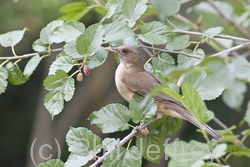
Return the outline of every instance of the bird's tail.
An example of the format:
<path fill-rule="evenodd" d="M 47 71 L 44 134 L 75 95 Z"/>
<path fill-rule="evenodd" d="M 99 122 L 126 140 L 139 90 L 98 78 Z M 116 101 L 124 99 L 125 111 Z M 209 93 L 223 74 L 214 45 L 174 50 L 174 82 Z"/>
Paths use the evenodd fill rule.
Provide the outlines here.
<path fill-rule="evenodd" d="M 201 125 L 203 126 L 203 127 L 209 135 L 213 137 L 214 139 L 218 141 L 222 139 L 222 136 L 219 134 L 212 128 L 206 124 L 205 123 Z M 196 119 L 192 116 L 192 118 L 193 119 L 189 120 L 188 121 L 197 127 L 201 129 L 200 125 L 199 124 Z"/>

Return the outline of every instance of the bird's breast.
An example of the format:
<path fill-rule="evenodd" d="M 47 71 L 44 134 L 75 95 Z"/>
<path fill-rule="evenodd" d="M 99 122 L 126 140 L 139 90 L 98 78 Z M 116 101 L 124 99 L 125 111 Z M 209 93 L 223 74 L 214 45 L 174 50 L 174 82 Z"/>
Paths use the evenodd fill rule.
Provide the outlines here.
<path fill-rule="evenodd" d="M 125 74 L 126 70 L 125 72 L 126 68 L 122 65 L 124 64 L 120 63 L 116 70 L 115 77 L 115 83 L 118 91 L 125 100 L 129 102 L 132 97 L 133 97 L 134 93 L 134 92 L 129 89 L 128 88 L 122 81 L 123 76 L 127 74 Z"/>

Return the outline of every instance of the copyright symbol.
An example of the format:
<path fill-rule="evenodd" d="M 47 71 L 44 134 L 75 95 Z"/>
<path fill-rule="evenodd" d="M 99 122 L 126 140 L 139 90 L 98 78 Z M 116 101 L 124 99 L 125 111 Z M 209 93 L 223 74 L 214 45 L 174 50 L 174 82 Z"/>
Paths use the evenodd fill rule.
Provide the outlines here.
<path fill-rule="evenodd" d="M 52 154 L 48 154 L 50 155 L 48 156 L 47 157 L 43 155 L 43 149 L 48 148 L 51 150 L 52 150 L 52 146 L 48 144 L 44 144 L 40 146 L 39 149 L 38 154 L 39 152 L 39 156 L 42 160 L 46 161 L 52 158 Z M 36 137 L 32 143 L 30 150 L 30 156 L 34 165 L 37 166 L 37 165 L 34 158 L 34 151 L 35 143 L 37 139 Z M 59 143 L 55 137 L 54 139 L 55 141 L 57 146 L 58 154 L 57 159 L 59 159 L 61 155 L 61 151 Z"/>

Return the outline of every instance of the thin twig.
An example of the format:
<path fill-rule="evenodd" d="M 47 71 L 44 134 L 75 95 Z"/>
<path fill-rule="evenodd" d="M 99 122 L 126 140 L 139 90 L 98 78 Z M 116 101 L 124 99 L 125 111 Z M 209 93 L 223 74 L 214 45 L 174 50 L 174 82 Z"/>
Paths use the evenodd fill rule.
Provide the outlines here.
<path fill-rule="evenodd" d="M 49 52 L 39 52 L 27 54 L 22 55 L 18 56 L 4 57 L 0 57 L 0 60 L 11 60 L 20 59 L 32 57 L 38 55 L 36 54 L 43 55 L 51 53 L 57 53 L 62 51 L 62 48 L 56 48 L 58 49 L 53 49 Z"/>
<path fill-rule="evenodd" d="M 148 46 L 147 46 L 140 44 L 139 46 L 143 48 L 153 49 L 156 50 L 167 53 L 178 54 L 182 54 L 188 57 L 190 57 L 195 58 L 200 60 L 201 59 L 203 58 L 190 54 L 180 51 L 164 50 L 166 49 L 155 48 Z"/>
<path fill-rule="evenodd" d="M 130 134 L 129 134 L 125 137 L 115 146 L 111 149 L 105 153 L 100 157 L 91 165 L 88 167 L 94 167 L 98 165 L 100 163 L 109 155 L 115 150 L 119 147 L 120 147 L 130 140 L 133 137 L 139 132 L 139 128 L 138 126 L 134 128 Z"/>
<path fill-rule="evenodd" d="M 248 42 L 250 41 L 250 40 L 246 38 L 242 38 L 233 36 L 225 35 L 218 35 L 214 36 L 216 38 L 229 39 L 237 41 Z M 176 33 L 185 34 L 194 35 L 201 36 L 204 34 L 200 32 L 188 31 L 177 29 L 178 30 L 172 30 L 172 32 Z"/>
<path fill-rule="evenodd" d="M 220 16 L 235 27 L 237 31 L 243 35 L 243 36 L 248 38 L 249 40 L 250 38 L 250 34 L 244 29 L 240 26 L 238 25 L 229 18 L 228 15 L 227 15 L 224 13 L 223 12 L 215 3 L 213 0 L 206 0 L 220 15 Z"/>
<path fill-rule="evenodd" d="M 181 87 L 182 84 L 186 76 L 185 72 L 184 74 L 182 74 L 177 83 L 177 86 L 180 87 Z"/>
<path fill-rule="evenodd" d="M 233 47 L 225 50 L 212 55 L 211 56 L 211 57 L 218 56 L 223 54 L 232 52 L 240 49 L 246 47 L 244 46 L 250 45 L 250 42 L 246 42 L 246 43 L 241 44 Z"/>

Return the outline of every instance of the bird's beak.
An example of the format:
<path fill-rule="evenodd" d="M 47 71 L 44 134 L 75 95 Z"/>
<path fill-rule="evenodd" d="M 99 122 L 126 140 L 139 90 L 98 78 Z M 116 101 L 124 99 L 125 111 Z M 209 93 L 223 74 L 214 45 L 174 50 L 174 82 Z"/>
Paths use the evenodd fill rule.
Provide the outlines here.
<path fill-rule="evenodd" d="M 103 49 L 111 52 L 117 52 L 115 48 L 116 47 L 106 47 Z"/>

